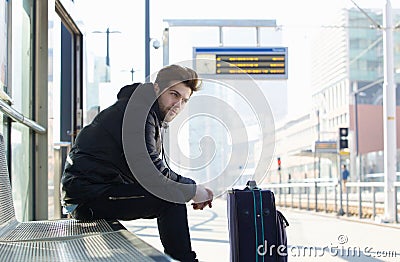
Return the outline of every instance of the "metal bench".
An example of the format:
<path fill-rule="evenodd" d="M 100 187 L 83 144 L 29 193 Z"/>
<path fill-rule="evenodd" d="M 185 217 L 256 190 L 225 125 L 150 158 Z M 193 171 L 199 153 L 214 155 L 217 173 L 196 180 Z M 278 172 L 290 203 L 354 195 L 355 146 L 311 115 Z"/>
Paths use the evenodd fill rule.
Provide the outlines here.
<path fill-rule="evenodd" d="M 172 259 L 154 248 L 127 230 L 117 221 L 98 220 L 85 222 L 72 219 L 67 219 L 40 221 L 20 222 L 16 220 L 7 165 L 3 137 L 0 133 L 0 256 L 2 261 L 106 261 L 172 261 Z"/>

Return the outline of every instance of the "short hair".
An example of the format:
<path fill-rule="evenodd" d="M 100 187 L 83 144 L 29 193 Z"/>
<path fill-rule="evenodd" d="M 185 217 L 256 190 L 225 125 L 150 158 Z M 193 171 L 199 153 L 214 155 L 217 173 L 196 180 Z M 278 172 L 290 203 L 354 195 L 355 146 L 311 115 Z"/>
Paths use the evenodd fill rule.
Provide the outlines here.
<path fill-rule="evenodd" d="M 174 64 L 175 65 L 164 66 L 158 73 L 155 81 L 159 86 L 162 92 L 165 88 L 169 88 L 173 84 L 182 82 L 191 89 L 191 94 L 192 94 L 200 89 L 202 83 L 197 74 L 194 70 L 187 67 L 182 66 Z"/>

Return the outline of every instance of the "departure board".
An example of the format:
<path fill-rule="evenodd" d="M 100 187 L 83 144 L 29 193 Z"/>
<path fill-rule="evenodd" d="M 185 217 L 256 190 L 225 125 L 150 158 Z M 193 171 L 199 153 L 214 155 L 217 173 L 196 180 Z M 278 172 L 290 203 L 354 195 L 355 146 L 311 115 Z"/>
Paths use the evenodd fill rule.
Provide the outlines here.
<path fill-rule="evenodd" d="M 287 79 L 287 47 L 220 47 L 208 48 L 194 47 L 194 58 L 195 63 L 194 67 L 201 76 L 206 76 L 218 78 L 236 78 L 242 75 L 249 75 L 255 78 L 278 79 Z"/>

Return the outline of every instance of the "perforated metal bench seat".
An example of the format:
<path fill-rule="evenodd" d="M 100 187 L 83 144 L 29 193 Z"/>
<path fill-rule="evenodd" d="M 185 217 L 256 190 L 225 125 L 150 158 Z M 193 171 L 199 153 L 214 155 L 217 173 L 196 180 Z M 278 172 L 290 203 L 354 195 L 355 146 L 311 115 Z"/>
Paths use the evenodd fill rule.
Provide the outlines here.
<path fill-rule="evenodd" d="M 15 218 L 15 214 L 4 148 L 3 136 L 0 133 L 0 260 L 9 262 L 14 260 L 19 262 L 26 261 L 113 261 L 172 261 L 172 259 L 143 241 L 135 235 L 127 230 L 117 221 L 98 220 L 86 222 L 78 221 L 74 219 L 68 219 L 41 221 L 20 222 Z"/>
<path fill-rule="evenodd" d="M 88 235 L 99 234 L 109 232 L 113 232 L 114 230 L 109 223 L 113 223 L 103 220 L 99 220 L 87 222 L 81 222 L 74 219 L 69 219 L 49 221 L 44 221 L 18 222 L 15 218 L 4 227 L 0 229 L 0 241 L 4 242 L 11 241 L 28 241 L 43 240 L 55 238 L 66 238 L 81 235 Z"/>
<path fill-rule="evenodd" d="M 44 240 L 14 241 L 0 241 L 0 256 L 2 261 L 89 261 L 115 261 L 119 262 L 126 261 L 170 261 L 170 259 L 131 233 L 125 230 L 118 230 L 120 231 L 106 232 L 98 234 L 89 234 L 77 236 L 48 238 Z"/>

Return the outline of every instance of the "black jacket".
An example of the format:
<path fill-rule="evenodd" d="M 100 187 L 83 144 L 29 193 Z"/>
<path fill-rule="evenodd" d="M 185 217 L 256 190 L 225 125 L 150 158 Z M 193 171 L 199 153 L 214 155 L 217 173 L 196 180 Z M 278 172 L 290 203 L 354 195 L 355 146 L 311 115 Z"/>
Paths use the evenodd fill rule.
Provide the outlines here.
<path fill-rule="evenodd" d="M 64 204 L 77 204 L 103 196 L 105 192 L 112 184 L 125 183 L 139 183 L 131 171 L 125 158 L 122 140 L 122 126 L 124 114 L 130 97 L 137 88 L 153 88 L 153 84 L 144 84 L 136 83 L 123 87 L 119 92 L 117 98 L 117 102 L 99 113 L 91 123 L 83 128 L 78 135 L 67 159 L 61 181 L 63 200 Z M 194 186 L 183 192 L 185 200 L 188 201 L 195 195 L 195 183 L 192 179 L 181 176 L 166 168 L 163 161 L 160 156 L 162 142 L 161 137 L 162 122 L 160 119 L 160 114 L 157 102 L 155 102 L 149 112 L 145 126 L 145 135 L 147 151 L 155 167 L 165 176 L 174 181 L 184 184 L 191 184 Z M 155 97 L 154 90 L 152 95 Z"/>

